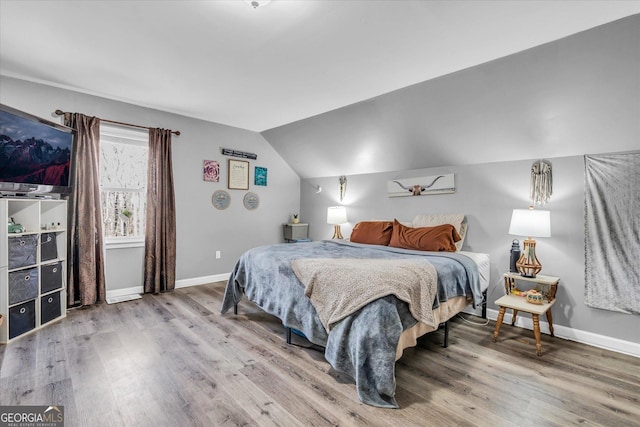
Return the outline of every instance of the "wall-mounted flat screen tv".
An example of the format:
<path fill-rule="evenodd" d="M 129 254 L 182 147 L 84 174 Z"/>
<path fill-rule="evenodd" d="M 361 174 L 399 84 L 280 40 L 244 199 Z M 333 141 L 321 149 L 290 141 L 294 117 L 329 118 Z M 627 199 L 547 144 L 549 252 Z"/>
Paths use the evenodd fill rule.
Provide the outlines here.
<path fill-rule="evenodd" d="M 0 104 L 0 190 L 4 193 L 13 193 L 17 194 L 28 193 L 68 193 L 71 189 L 69 185 L 71 166 L 71 153 L 76 134 L 74 129 L 46 120 L 2 104 Z"/>

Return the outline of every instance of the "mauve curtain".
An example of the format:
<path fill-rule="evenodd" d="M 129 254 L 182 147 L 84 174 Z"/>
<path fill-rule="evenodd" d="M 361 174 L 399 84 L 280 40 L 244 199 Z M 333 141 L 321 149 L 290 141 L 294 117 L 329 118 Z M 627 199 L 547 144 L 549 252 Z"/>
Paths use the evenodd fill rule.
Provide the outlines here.
<path fill-rule="evenodd" d="M 77 129 L 77 138 L 73 148 L 73 154 L 71 178 L 72 192 L 69 203 L 69 218 L 70 228 L 69 232 L 68 293 L 68 305 L 74 305 L 79 303 L 85 307 L 105 300 L 106 294 L 103 252 L 101 211 L 99 181 L 99 136 L 100 118 L 90 117 L 77 113 L 64 113 L 65 125 Z"/>
<path fill-rule="evenodd" d="M 171 149 L 171 131 L 164 129 L 149 129 L 149 154 L 147 188 L 145 247 L 144 293 L 157 293 L 173 290 L 175 286 L 176 242 L 176 221 Z"/>

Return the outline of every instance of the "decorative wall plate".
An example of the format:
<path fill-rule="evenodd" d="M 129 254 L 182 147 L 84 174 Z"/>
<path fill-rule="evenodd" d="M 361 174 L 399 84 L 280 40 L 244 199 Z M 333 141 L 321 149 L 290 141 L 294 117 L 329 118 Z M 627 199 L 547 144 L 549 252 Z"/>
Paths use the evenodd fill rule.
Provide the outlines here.
<path fill-rule="evenodd" d="M 231 199 L 229 193 L 223 190 L 218 190 L 213 193 L 211 201 L 214 207 L 218 209 L 223 210 L 229 207 Z"/>
<path fill-rule="evenodd" d="M 260 202 L 260 198 L 257 194 L 252 192 L 249 192 L 244 195 L 243 201 L 245 208 L 249 210 L 253 210 L 259 207 Z"/>

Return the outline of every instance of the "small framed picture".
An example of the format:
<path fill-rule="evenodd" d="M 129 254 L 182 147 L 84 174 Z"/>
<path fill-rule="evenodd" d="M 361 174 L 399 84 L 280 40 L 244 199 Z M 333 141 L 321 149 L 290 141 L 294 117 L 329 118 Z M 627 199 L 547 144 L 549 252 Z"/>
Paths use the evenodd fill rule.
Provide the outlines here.
<path fill-rule="evenodd" d="M 211 182 L 219 182 L 219 173 L 220 171 L 219 162 L 215 160 L 204 160 L 203 165 L 203 180 Z"/>
<path fill-rule="evenodd" d="M 249 162 L 245 161 L 229 159 L 228 162 L 228 188 L 230 189 L 249 190 Z"/>
<path fill-rule="evenodd" d="M 254 179 L 254 185 L 259 186 L 267 186 L 267 168 L 263 167 L 256 166 L 255 168 Z"/>

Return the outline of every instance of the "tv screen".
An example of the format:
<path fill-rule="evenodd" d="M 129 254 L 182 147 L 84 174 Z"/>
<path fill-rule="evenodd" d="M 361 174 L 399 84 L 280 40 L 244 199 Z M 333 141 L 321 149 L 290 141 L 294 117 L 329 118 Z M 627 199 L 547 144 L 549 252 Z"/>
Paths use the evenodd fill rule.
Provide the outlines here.
<path fill-rule="evenodd" d="M 72 147 L 75 137 L 75 130 L 46 120 L 2 104 L 0 104 L 0 191 L 18 193 L 65 193 L 70 191 L 69 182 L 71 166 L 71 157 Z"/>

